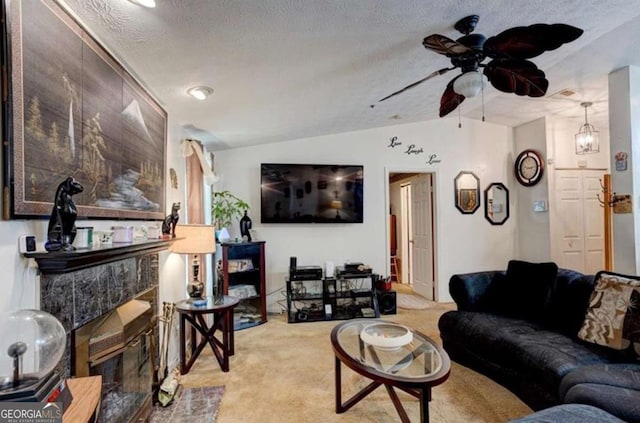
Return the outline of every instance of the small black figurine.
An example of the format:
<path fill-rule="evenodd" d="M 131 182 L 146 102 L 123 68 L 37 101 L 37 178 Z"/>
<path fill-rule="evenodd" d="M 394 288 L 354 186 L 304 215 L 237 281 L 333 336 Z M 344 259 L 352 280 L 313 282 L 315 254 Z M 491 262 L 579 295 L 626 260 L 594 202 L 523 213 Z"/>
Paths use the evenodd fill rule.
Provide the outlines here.
<path fill-rule="evenodd" d="M 247 210 L 244 210 L 244 215 L 240 220 L 239 225 L 240 223 L 240 233 L 244 240 L 245 235 L 246 236 L 246 240 L 247 242 L 251 242 L 251 238 L 250 231 L 249 231 L 252 227 L 252 222 L 248 215 L 247 214 Z"/>
<path fill-rule="evenodd" d="M 180 202 L 172 204 L 171 214 L 167 215 L 164 220 L 162 224 L 162 233 L 166 235 L 170 235 L 175 239 L 175 228 L 179 220 L 179 216 L 178 212 L 180 209 Z"/>
<path fill-rule="evenodd" d="M 48 251 L 71 251 L 76 249 L 72 245 L 76 235 L 75 221 L 77 216 L 77 209 L 72 199 L 72 195 L 83 192 L 83 186 L 72 177 L 69 177 L 58 186 L 56 191 L 52 213 L 49 221 L 47 233 L 48 239 L 44 247 Z"/>
<path fill-rule="evenodd" d="M 216 267 L 216 282 L 213 287 L 214 291 L 214 304 L 219 304 L 223 303 L 223 292 L 224 278 L 222 261 L 218 259 Z"/>

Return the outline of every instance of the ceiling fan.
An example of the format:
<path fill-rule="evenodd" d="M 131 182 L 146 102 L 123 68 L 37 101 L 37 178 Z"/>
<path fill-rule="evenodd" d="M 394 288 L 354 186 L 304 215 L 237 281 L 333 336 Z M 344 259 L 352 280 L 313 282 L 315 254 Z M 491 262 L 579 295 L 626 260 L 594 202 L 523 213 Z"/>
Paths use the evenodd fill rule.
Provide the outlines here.
<path fill-rule="evenodd" d="M 445 116 L 457 108 L 466 98 L 476 96 L 484 86 L 484 76 L 497 90 L 522 96 L 539 97 L 545 95 L 549 84 L 544 72 L 528 59 L 535 57 L 546 51 L 555 50 L 563 44 L 573 41 L 582 35 L 583 30 L 566 24 L 535 24 L 528 26 L 521 26 L 508 29 L 495 36 L 487 38 L 483 35 L 473 32 L 479 20 L 479 15 L 472 15 L 459 20 L 453 27 L 464 35 L 456 40 L 437 34 L 430 35 L 423 39 L 424 48 L 449 57 L 453 67 L 440 69 L 413 83 L 383 98 L 379 102 L 389 99 L 430 79 L 458 68 L 463 72 L 449 82 L 441 98 L 439 117 Z M 483 63 L 487 58 L 492 59 L 487 63 Z"/>

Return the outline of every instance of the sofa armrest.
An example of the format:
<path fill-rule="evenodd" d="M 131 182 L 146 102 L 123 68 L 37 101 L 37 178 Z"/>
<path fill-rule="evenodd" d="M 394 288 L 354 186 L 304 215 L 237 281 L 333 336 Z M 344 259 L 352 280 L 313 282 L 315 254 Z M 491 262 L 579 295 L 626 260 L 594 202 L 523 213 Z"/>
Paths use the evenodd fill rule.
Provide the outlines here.
<path fill-rule="evenodd" d="M 497 286 L 506 276 L 505 271 L 484 271 L 471 273 L 454 275 L 450 278 L 449 289 L 451 296 L 458 306 L 458 310 L 469 311 L 493 311 L 495 305 L 493 295 Z"/>

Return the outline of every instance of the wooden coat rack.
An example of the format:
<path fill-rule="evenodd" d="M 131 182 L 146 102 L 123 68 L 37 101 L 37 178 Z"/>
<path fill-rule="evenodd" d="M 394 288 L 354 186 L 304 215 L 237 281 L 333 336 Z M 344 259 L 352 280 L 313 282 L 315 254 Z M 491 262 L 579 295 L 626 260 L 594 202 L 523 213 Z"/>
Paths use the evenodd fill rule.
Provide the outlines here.
<path fill-rule="evenodd" d="M 612 227 L 612 209 L 615 203 L 615 192 L 612 192 L 611 185 L 611 174 L 604 174 L 604 182 L 600 180 L 604 199 L 601 199 L 599 195 L 596 195 L 600 204 L 604 209 L 604 269 L 608 271 L 613 271 L 613 250 Z"/>

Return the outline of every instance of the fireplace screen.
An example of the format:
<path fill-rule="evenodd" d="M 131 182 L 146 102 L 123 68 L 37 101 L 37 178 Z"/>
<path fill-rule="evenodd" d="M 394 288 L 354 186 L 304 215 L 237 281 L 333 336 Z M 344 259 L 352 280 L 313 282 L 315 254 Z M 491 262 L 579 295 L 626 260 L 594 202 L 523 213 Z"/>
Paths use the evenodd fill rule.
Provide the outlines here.
<path fill-rule="evenodd" d="M 149 331 L 132 340 L 123 348 L 91 364 L 90 375 L 102 375 L 103 381 L 102 401 L 99 422 L 124 423 L 132 421 L 149 409 L 151 396 L 150 388 L 152 383 L 152 373 L 150 355 L 150 337 L 153 331 Z"/>
<path fill-rule="evenodd" d="M 73 362 L 74 376 L 102 375 L 102 398 L 99 422 L 124 423 L 145 419 L 151 412 L 153 372 L 152 349 L 154 345 L 155 327 L 153 316 L 154 310 L 150 302 L 142 299 L 134 299 L 124 304 L 102 317 L 94 320 L 74 331 L 72 338 L 75 352 Z M 143 294 L 137 298 L 147 298 Z"/>

